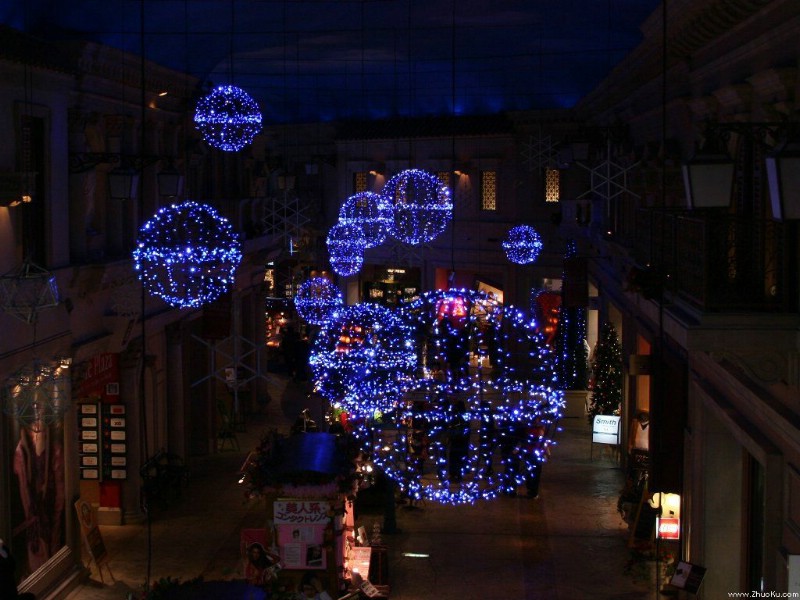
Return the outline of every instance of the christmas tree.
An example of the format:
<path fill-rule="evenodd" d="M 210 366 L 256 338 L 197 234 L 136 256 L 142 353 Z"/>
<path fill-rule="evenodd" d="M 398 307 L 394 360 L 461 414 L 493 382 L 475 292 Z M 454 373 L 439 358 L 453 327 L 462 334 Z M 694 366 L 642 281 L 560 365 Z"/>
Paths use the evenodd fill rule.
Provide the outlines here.
<path fill-rule="evenodd" d="M 619 341 L 615 327 L 610 323 L 605 323 L 601 330 L 601 334 L 596 347 L 594 362 L 592 366 L 593 380 L 591 399 L 588 418 L 591 423 L 596 415 L 608 415 L 619 414 L 622 399 L 623 365 L 622 347 Z"/>

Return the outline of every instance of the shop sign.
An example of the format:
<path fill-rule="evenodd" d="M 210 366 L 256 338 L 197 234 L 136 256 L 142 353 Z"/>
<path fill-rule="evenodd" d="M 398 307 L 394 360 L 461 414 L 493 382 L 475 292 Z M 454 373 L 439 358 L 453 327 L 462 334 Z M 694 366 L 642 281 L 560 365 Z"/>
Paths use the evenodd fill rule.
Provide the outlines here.
<path fill-rule="evenodd" d="M 657 519 L 657 530 L 656 534 L 658 539 L 676 540 L 680 539 L 680 518 L 665 517 Z"/>
<path fill-rule="evenodd" d="M 593 420 L 592 433 L 592 443 L 619 445 L 620 429 L 620 416 L 616 415 L 596 415 Z"/>
<path fill-rule="evenodd" d="M 328 514 L 331 507 L 327 501 L 313 501 L 290 500 L 286 501 L 274 501 L 274 524 L 304 524 L 327 523 L 329 519 Z"/>
<path fill-rule="evenodd" d="M 82 363 L 76 371 L 77 375 L 77 395 L 81 398 L 95 397 L 105 401 L 116 401 L 119 394 L 119 354 L 113 353 L 103 353 L 94 356 L 86 362 Z"/>

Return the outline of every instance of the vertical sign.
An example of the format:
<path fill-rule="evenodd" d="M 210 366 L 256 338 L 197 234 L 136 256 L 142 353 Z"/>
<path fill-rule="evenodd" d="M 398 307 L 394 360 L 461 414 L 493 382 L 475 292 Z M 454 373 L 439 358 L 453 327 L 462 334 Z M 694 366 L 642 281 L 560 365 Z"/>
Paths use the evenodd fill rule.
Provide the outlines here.
<path fill-rule="evenodd" d="M 81 403 L 79 407 L 79 418 L 78 422 L 79 436 L 80 478 L 86 480 L 99 480 L 101 475 L 100 466 L 101 455 L 99 403 Z"/>
<path fill-rule="evenodd" d="M 101 404 L 103 414 L 102 421 L 103 450 L 102 457 L 102 476 L 104 480 L 122 480 L 127 479 L 127 450 L 126 427 L 126 407 L 122 404 Z"/>

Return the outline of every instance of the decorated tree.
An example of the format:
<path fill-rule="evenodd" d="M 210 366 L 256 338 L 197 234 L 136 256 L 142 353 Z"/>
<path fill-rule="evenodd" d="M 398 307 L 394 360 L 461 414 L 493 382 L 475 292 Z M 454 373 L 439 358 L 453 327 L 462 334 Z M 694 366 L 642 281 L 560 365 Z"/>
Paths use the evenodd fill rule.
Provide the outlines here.
<path fill-rule="evenodd" d="M 592 371 L 593 375 L 593 384 L 588 418 L 591 423 L 595 415 L 608 415 L 619 414 L 622 398 L 623 372 L 623 363 L 622 348 L 615 327 L 610 323 L 605 323 L 602 328 L 600 338 L 597 344 Z"/>

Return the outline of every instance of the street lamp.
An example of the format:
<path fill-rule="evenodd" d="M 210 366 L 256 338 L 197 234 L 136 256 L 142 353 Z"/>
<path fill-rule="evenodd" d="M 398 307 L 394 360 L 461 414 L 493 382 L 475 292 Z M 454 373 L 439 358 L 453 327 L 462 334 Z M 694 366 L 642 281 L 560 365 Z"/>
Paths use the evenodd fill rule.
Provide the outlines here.
<path fill-rule="evenodd" d="M 776 219 L 786 220 L 793 219 L 800 219 L 800 142 L 790 142 L 783 145 L 775 150 L 765 158 L 766 170 L 773 215 Z"/>
<path fill-rule="evenodd" d="M 113 200 L 124 200 L 133 199 L 137 197 L 139 177 L 138 173 L 132 168 L 115 168 L 108 173 L 109 196 Z"/>
<path fill-rule="evenodd" d="M 730 206 L 733 186 L 734 162 L 717 136 L 712 136 L 708 140 L 703 149 L 695 153 L 693 157 L 682 165 L 682 169 L 687 203 L 690 209 L 725 207 Z"/>
<path fill-rule="evenodd" d="M 157 174 L 157 185 L 160 196 L 173 198 L 181 195 L 183 186 L 183 177 L 179 171 L 171 164 Z"/>

